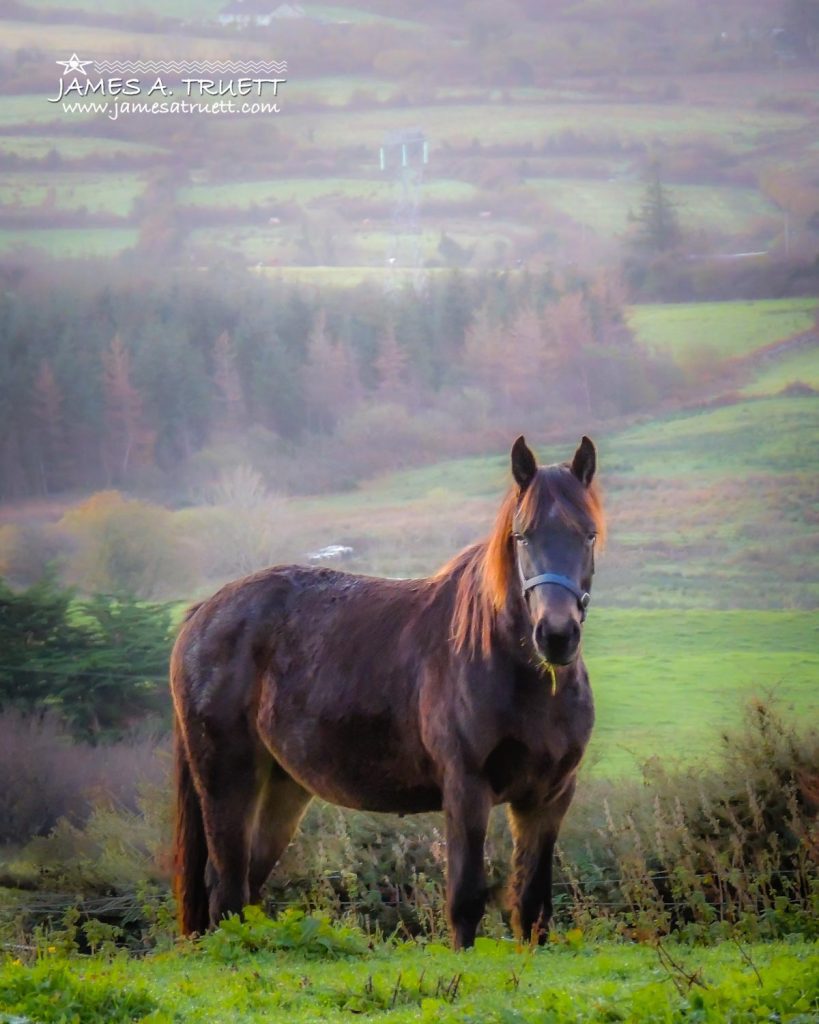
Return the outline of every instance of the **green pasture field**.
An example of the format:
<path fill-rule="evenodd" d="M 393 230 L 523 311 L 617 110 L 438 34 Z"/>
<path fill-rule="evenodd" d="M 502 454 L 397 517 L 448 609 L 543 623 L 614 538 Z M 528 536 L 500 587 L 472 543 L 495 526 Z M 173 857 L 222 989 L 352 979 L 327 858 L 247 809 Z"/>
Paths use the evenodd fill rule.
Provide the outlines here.
<path fill-rule="evenodd" d="M 346 199 L 370 199 L 389 204 L 395 201 L 396 189 L 392 181 L 374 178 L 272 178 L 265 180 L 210 184 L 195 184 L 179 190 L 178 197 L 179 204 L 203 207 L 233 207 L 245 209 L 255 204 L 268 204 L 278 202 L 314 203 L 320 201 L 328 203 Z M 473 200 L 480 190 L 469 183 L 452 179 L 436 179 L 428 182 L 424 187 L 424 199 L 456 202 Z"/>
<path fill-rule="evenodd" d="M 52 256 L 62 258 L 81 258 L 85 256 L 113 256 L 135 245 L 139 235 L 136 229 L 117 228 L 59 229 L 31 229 L 17 230 L 0 228 L 0 251 L 12 251 L 16 249 L 32 247 L 44 249 Z"/>
<path fill-rule="evenodd" d="M 168 1024 L 173 1021 L 291 1022 L 348 1021 L 360 1016 L 369 1021 L 483 1024 L 579 1024 L 604 1021 L 629 1021 L 635 1024 L 747 1024 L 775 1021 L 809 1024 L 819 1012 L 819 956 L 814 945 L 803 941 L 739 945 L 729 942 L 710 948 L 672 947 L 678 971 L 663 967 L 656 951 L 648 946 L 584 941 L 582 933 L 572 932 L 559 944 L 532 951 L 509 942 L 480 937 L 473 950 L 455 953 L 441 945 L 376 944 L 370 950 L 362 939 L 335 940 L 336 930 L 327 929 L 308 947 L 218 955 L 222 930 L 198 947 L 128 959 L 97 956 L 63 961 L 55 954 L 30 967 L 9 962 L 0 972 L 0 1000 L 9 1009 L 2 1021 L 37 1020 L 44 1024 L 62 1021 Z M 335 941 L 344 942 L 345 952 L 334 952 Z M 683 977 L 697 977 L 697 983 L 684 984 Z"/>
<path fill-rule="evenodd" d="M 798 129 L 806 125 L 806 119 L 799 115 L 761 112 L 731 111 L 707 107 L 670 107 L 658 104 L 584 105 L 580 107 L 563 104 L 497 104 L 457 104 L 397 108 L 390 111 L 390 123 L 395 129 L 415 127 L 421 123 L 430 141 L 430 161 L 435 159 L 435 146 L 445 140 L 453 145 L 470 145 L 475 138 L 484 145 L 519 143 L 538 144 L 567 132 L 586 134 L 595 138 L 647 143 L 656 138 L 717 137 L 737 151 L 747 150 L 768 136 Z M 345 147 L 353 138 L 358 146 L 367 145 L 376 150 L 384 136 L 384 115 L 382 111 L 344 111 L 343 118 L 334 112 L 305 114 L 299 125 L 289 129 L 294 135 L 305 136 L 310 132 L 314 144 L 324 148 Z"/>
<path fill-rule="evenodd" d="M 3 95 L 0 107 L 0 129 L 32 124 L 43 125 L 53 123 L 64 123 L 69 120 L 75 123 L 95 117 L 94 114 L 77 112 L 69 114 L 64 113 L 60 104 L 48 103 L 48 95 L 57 95 L 57 74 L 55 70 L 54 92 L 50 94 L 41 94 Z M 3 26 L 0 21 L 0 34 Z"/>
<path fill-rule="evenodd" d="M 92 137 L 80 138 L 62 136 L 0 135 L 0 155 L 14 155 L 22 159 L 41 159 L 53 151 L 57 153 L 62 161 L 79 160 L 90 157 L 110 158 L 116 156 L 138 156 L 163 153 L 161 147 L 121 140 Z"/>
<path fill-rule="evenodd" d="M 225 5 L 224 0 L 157 0 L 109 0 L 106 4 L 106 13 L 127 16 L 139 15 L 147 12 L 164 17 L 174 17 L 187 20 L 198 21 L 215 17 Z M 65 0 L 29 0 L 27 6 L 47 10 L 64 8 L 69 5 L 71 9 L 96 12 L 100 9 L 97 0 L 70 0 L 70 4 Z"/>
<path fill-rule="evenodd" d="M 0 182 L 0 204 L 18 209 L 45 207 L 63 211 L 74 211 L 84 208 L 91 213 L 101 212 L 113 214 L 123 218 L 128 216 L 135 201 L 145 189 L 145 182 L 138 175 L 119 172 L 112 174 L 95 174 L 84 171 L 66 172 L 61 171 L 53 173 L 10 172 L 5 174 Z"/>
<path fill-rule="evenodd" d="M 345 287 L 354 286 L 365 282 L 380 281 L 387 287 L 389 281 L 412 282 L 415 271 L 404 268 L 389 268 L 382 265 L 376 266 L 364 266 L 352 266 L 278 267 L 274 266 L 253 268 L 255 272 L 259 273 L 273 280 L 279 279 L 288 282 L 300 282 L 305 284 L 330 285 L 337 287 Z M 435 273 L 434 269 L 424 273 Z"/>
<path fill-rule="evenodd" d="M 639 341 L 648 346 L 670 355 L 680 362 L 709 355 L 719 361 L 748 355 L 757 349 L 806 330 L 812 326 L 819 303 L 814 299 L 796 298 L 768 300 L 663 304 L 647 304 L 632 307 L 629 322 Z"/>
<path fill-rule="evenodd" d="M 786 352 L 761 364 L 756 370 L 751 380 L 742 390 L 745 395 L 772 395 L 793 384 L 805 384 L 819 391 L 819 338 L 817 341 L 809 346 Z"/>
<path fill-rule="evenodd" d="M 150 13 L 164 17 L 174 17 L 195 23 L 207 20 L 215 20 L 220 11 L 226 6 L 225 0 L 140 0 L 112 0 L 105 5 L 107 13 L 128 16 Z M 359 23 L 379 23 L 414 29 L 418 28 L 417 23 L 402 19 L 388 17 L 354 7 L 308 3 L 305 8 L 311 16 L 329 21 L 347 21 Z M 71 0 L 70 5 L 67 0 L 30 0 L 27 6 L 47 10 L 65 8 L 95 12 L 99 10 L 98 0 Z"/>
<path fill-rule="evenodd" d="M 289 78 L 282 94 L 289 105 L 304 102 L 317 102 L 329 106 L 343 106 L 353 99 L 356 94 L 383 102 L 396 94 L 399 87 L 395 81 L 367 75 L 351 75 L 347 76 L 324 76 L 305 79 Z"/>
<path fill-rule="evenodd" d="M 485 225 L 475 219 L 453 216 L 436 218 L 435 228 L 423 229 L 415 239 L 398 238 L 399 264 L 416 239 L 422 264 L 442 261 L 439 246 L 443 233 L 469 253 L 467 266 L 487 266 L 496 262 L 493 256 L 497 245 L 507 248 L 513 240 L 527 234 L 526 228 L 521 225 L 499 220 L 487 221 Z M 387 252 L 392 250 L 395 244 L 395 237 L 388 224 L 382 222 L 352 234 L 348 241 L 353 250 L 362 260 L 378 265 L 384 262 Z"/>
<path fill-rule="evenodd" d="M 44 22 L 0 19 L 0 38 L 8 49 L 32 48 L 47 54 L 62 55 L 66 50 L 66 38 L 70 35 L 70 52 L 77 52 L 82 59 L 96 58 L 101 59 L 139 55 L 144 59 L 159 60 L 180 58 L 180 42 L 178 32 L 164 34 L 107 28 L 79 22 L 49 24 Z M 225 39 L 216 37 L 205 37 L 187 34 L 185 40 L 185 54 L 187 59 L 225 59 Z M 259 44 L 246 38 L 235 38 L 230 41 L 231 56 L 236 60 L 258 54 Z M 58 79 L 58 70 L 55 65 L 55 86 Z M 192 5 L 194 0 L 184 0 Z M 197 4 L 198 11 L 203 5 Z M 8 98 L 4 96 L 4 105 Z"/>
<path fill-rule="evenodd" d="M 249 262 L 276 262 L 282 265 L 276 272 L 287 275 L 288 279 L 308 279 L 327 280 L 327 273 L 333 274 L 332 280 L 347 280 L 347 273 L 359 274 L 366 267 L 377 274 L 385 265 L 388 251 L 392 251 L 395 237 L 384 221 L 373 221 L 372 225 L 334 234 L 334 254 L 340 266 L 303 267 L 298 265 L 301 248 L 296 229 L 291 225 L 227 226 L 199 228 L 190 232 L 190 243 L 200 260 L 205 260 L 208 248 L 217 247 L 239 254 Z M 422 262 L 441 260 L 438 248 L 443 231 L 465 249 L 474 251 L 469 265 L 490 259 L 494 245 L 508 245 L 511 232 L 524 233 L 524 228 L 494 221 L 492 227 L 479 228 L 476 223 L 465 219 L 438 219 L 435 230 L 422 231 L 411 241 L 405 237 L 399 239 L 399 264 L 411 245 L 417 242 Z M 318 248 L 319 259 L 326 250 Z"/>
<path fill-rule="evenodd" d="M 584 641 L 584 651 L 595 696 L 597 723 L 587 754 L 587 770 L 597 776 L 613 777 L 633 774 L 643 762 L 657 758 L 666 766 L 704 764 L 717 758 L 720 732 L 738 727 L 749 700 L 771 700 L 787 720 L 819 722 L 819 612 L 727 610 L 718 612 L 591 608 Z"/>
<path fill-rule="evenodd" d="M 629 216 L 639 211 L 645 188 L 641 181 L 615 181 L 548 178 L 531 178 L 527 180 L 527 187 L 537 190 L 539 197 L 579 223 L 586 224 L 602 235 L 612 236 L 623 232 L 629 227 Z M 755 226 L 778 227 L 781 215 L 756 189 L 721 186 L 697 185 L 674 185 L 670 190 L 677 208 L 678 216 L 684 229 L 740 235 Z"/>
<path fill-rule="evenodd" d="M 697 477 L 712 480 L 746 479 L 750 476 L 784 477 L 787 485 L 795 474 L 816 475 L 819 471 L 819 446 L 793 446 L 793 439 L 802 436 L 816 436 L 819 429 L 819 401 L 811 396 L 796 398 L 773 398 L 740 402 L 705 411 L 685 412 L 630 428 L 601 443 L 603 454 L 610 452 L 609 472 L 619 475 L 628 473 L 645 478 Z"/>
<path fill-rule="evenodd" d="M 418 22 L 402 18 L 383 15 L 370 10 L 355 6 L 308 3 L 306 9 L 311 16 L 335 22 L 347 22 L 361 24 L 379 24 L 388 25 L 412 31 L 417 31 L 424 27 Z"/>

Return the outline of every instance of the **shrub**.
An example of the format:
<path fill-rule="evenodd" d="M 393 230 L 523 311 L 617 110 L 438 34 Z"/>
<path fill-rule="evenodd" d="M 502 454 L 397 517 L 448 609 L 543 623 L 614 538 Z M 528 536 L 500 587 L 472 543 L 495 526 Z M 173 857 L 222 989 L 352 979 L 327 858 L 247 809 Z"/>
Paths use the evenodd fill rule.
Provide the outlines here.
<path fill-rule="evenodd" d="M 64 560 L 70 547 L 70 540 L 54 527 L 35 524 L 10 524 L 0 525 L 0 576 L 19 586 L 31 586 L 45 577 L 51 567 Z"/>
<path fill-rule="evenodd" d="M 27 590 L 15 593 L 0 579 L 0 646 L 3 650 L 3 662 L 0 666 L 0 707 L 40 713 L 49 708 L 83 737 L 112 738 L 149 714 L 160 715 L 169 708 L 166 684 L 171 609 L 140 602 L 125 596 L 114 598 L 94 597 L 78 603 L 71 592 L 57 587 L 49 577 Z"/>
<path fill-rule="evenodd" d="M 716 769 L 687 768 L 671 771 L 658 760 L 645 764 L 643 785 L 586 783 L 563 838 L 561 860 L 568 910 L 577 923 L 596 917 L 620 918 L 620 925 L 634 930 L 637 935 L 660 934 L 676 929 L 702 939 L 717 936 L 737 926 L 751 937 L 773 937 L 790 931 L 818 935 L 819 797 L 816 766 L 819 762 L 819 733 L 814 729 L 799 730 L 783 721 L 769 704 L 754 702 L 748 708 L 744 729 L 724 736 L 721 761 Z"/>
<path fill-rule="evenodd" d="M 59 525 L 75 542 L 76 548 L 68 564 L 67 578 L 87 592 L 108 593 L 126 593 L 149 599 L 161 596 L 180 596 L 188 592 L 193 577 L 191 556 L 184 539 L 175 529 L 172 513 L 163 508 L 144 501 L 126 498 L 116 490 L 97 493 L 65 513 Z"/>
<path fill-rule="evenodd" d="M 230 579 L 247 574 L 270 565 L 281 559 L 288 550 L 282 539 L 286 507 L 285 499 L 269 493 L 259 472 L 244 463 L 229 469 L 223 469 L 216 480 L 209 485 L 206 491 L 210 504 L 180 513 L 179 522 L 184 523 L 187 534 L 197 549 L 200 568 L 207 579 Z"/>
<path fill-rule="evenodd" d="M 333 458 L 337 465 L 344 468 L 353 479 L 410 465 L 414 462 L 440 456 L 441 442 L 455 427 L 447 413 L 437 410 L 425 410 L 414 415 L 399 403 L 384 402 L 359 408 L 340 421 L 332 447 Z"/>
<path fill-rule="evenodd" d="M 88 813 L 88 794 L 92 787 L 95 773 L 88 749 L 74 747 L 60 726 L 51 718 L 26 718 L 15 712 L 7 712 L 0 717 L 0 843 L 22 843 L 34 836 L 47 834 L 62 816 L 82 820 Z"/>
<path fill-rule="evenodd" d="M 47 836 L 61 819 L 80 830 L 98 808 L 114 815 L 145 814 L 145 806 L 139 807 L 140 788 L 166 782 L 167 765 L 163 747 L 150 740 L 133 741 L 99 748 L 74 743 L 63 727 L 51 716 L 28 716 L 8 711 L 0 715 L 0 844 L 22 844 L 37 836 Z"/>

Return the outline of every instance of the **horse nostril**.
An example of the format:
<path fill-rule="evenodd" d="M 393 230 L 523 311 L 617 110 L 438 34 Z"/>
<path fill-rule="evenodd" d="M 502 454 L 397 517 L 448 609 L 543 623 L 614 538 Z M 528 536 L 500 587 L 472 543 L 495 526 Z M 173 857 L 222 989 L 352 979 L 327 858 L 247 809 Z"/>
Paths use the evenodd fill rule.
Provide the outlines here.
<path fill-rule="evenodd" d="M 536 624 L 534 630 L 534 641 L 535 645 L 541 652 L 545 654 L 548 645 L 549 635 L 548 627 L 545 619 L 541 619 Z"/>
<path fill-rule="evenodd" d="M 548 661 L 558 664 L 565 663 L 573 658 L 580 636 L 580 625 L 575 621 L 569 621 L 562 630 L 551 630 L 546 620 L 542 618 L 534 627 L 533 640 L 538 650 L 545 656 Z"/>

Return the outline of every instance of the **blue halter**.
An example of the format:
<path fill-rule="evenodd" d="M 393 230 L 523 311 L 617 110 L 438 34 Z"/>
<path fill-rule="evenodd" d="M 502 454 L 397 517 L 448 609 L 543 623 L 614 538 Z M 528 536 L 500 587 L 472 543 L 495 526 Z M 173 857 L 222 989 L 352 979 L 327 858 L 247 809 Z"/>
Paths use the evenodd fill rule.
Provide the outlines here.
<path fill-rule="evenodd" d="M 516 561 L 521 584 L 524 595 L 530 589 L 543 584 L 550 584 L 560 586 L 572 593 L 576 599 L 581 613 L 581 622 L 585 621 L 591 597 L 590 593 L 579 588 L 574 581 L 562 574 L 546 573 L 527 578 L 524 574 L 518 555 Z M 516 542 L 520 543 L 521 539 L 518 535 L 514 535 Z"/>

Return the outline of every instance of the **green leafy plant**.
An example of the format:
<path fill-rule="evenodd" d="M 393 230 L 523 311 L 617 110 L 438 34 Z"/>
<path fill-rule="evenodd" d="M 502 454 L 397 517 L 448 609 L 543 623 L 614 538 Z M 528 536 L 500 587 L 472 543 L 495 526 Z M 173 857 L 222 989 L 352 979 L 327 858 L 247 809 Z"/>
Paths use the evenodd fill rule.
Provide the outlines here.
<path fill-rule="evenodd" d="M 8 1016 L 0 1015 L 0 1022 L 15 1018 L 46 1024 L 126 1024 L 150 1019 L 153 1024 L 162 1024 L 169 1019 L 154 1013 L 158 1005 L 144 988 L 127 984 L 120 978 L 79 977 L 66 963 L 42 960 L 29 969 L 15 962 L 0 968 L 0 1006 Z"/>
<path fill-rule="evenodd" d="M 359 955 L 367 950 L 367 941 L 359 929 L 331 924 L 328 917 L 321 915 L 307 915 L 299 909 L 287 909 L 275 920 L 267 917 L 259 907 L 250 906 L 245 908 L 242 915 L 232 915 L 225 919 L 217 929 L 202 940 L 202 948 L 216 959 L 229 962 L 240 959 L 248 953 L 276 950 L 297 950 L 302 953 L 324 957 Z"/>

